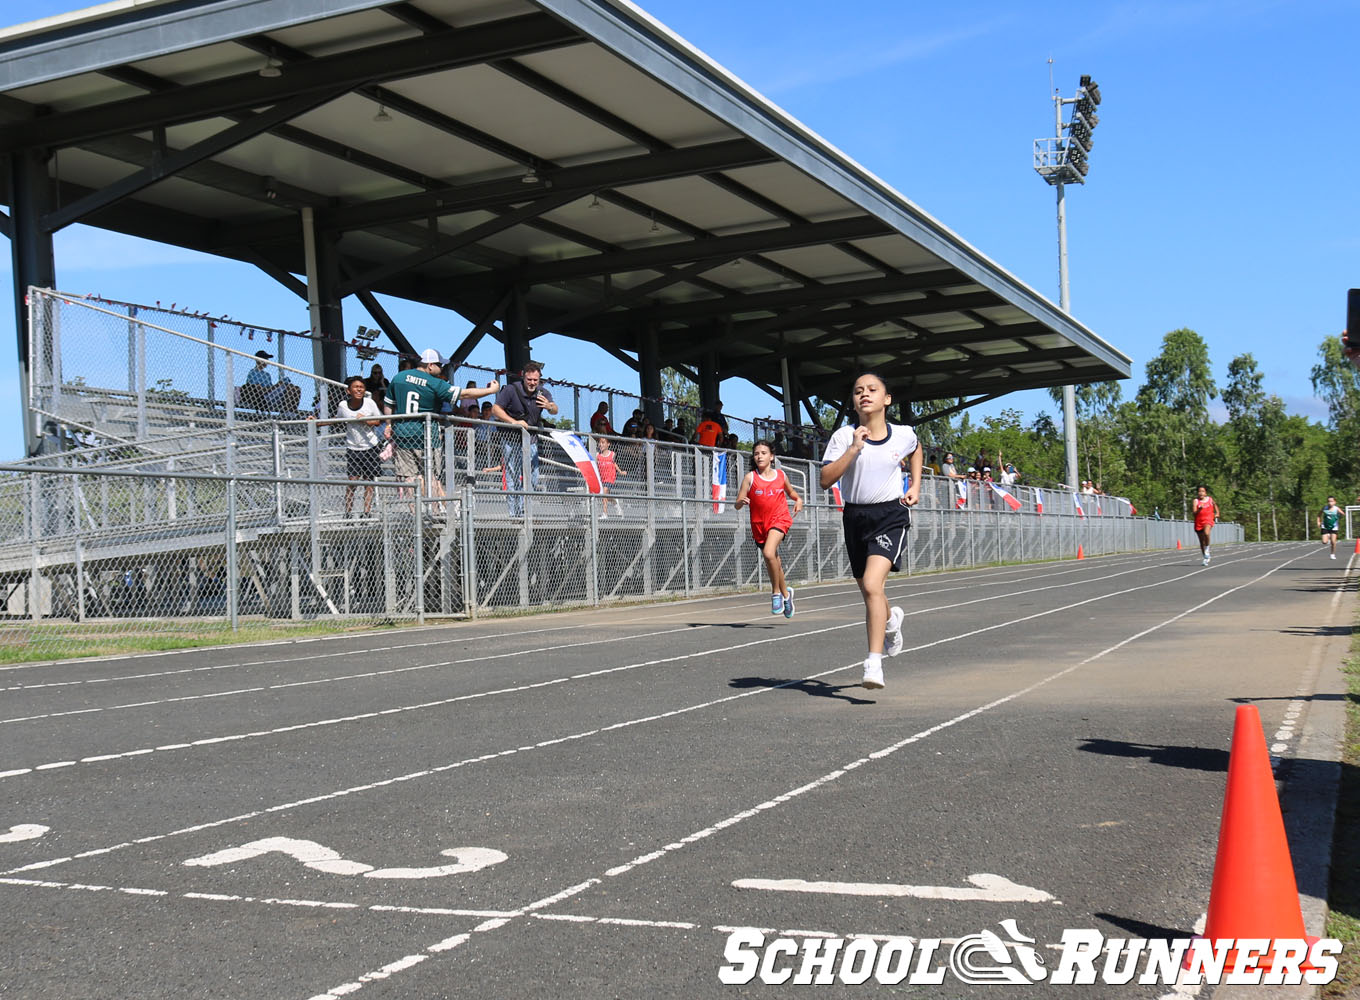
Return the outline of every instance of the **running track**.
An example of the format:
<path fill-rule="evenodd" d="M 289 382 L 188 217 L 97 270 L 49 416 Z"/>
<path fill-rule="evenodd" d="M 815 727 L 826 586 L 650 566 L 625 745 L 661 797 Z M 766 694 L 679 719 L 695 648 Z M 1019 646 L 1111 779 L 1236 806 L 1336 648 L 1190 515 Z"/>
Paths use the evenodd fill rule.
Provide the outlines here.
<path fill-rule="evenodd" d="M 959 937 L 1011 919 L 1042 943 L 1080 926 L 1131 937 L 1184 936 L 1206 908 L 1235 705 L 1257 703 L 1274 753 L 1288 762 L 1305 727 L 1318 664 L 1339 655 L 1354 611 L 1348 565 L 1298 543 L 1221 547 L 1207 570 L 1191 552 L 1162 552 L 891 579 L 890 598 L 907 609 L 905 654 L 885 662 L 886 690 L 861 690 L 862 606 L 851 583 L 800 588 L 794 620 L 770 617 L 767 595 L 743 595 L 305 641 L 0 668 L 0 900 L 6 915 L 0 993 L 23 998 L 172 998 L 697 997 L 777 994 L 778 986 L 722 987 L 716 975 L 732 927 L 806 934 Z M 791 891 L 787 880 L 941 888 L 932 897 Z M 1033 890 L 1026 899 L 969 898 L 981 873 Z M 928 997 L 1007 996 L 1007 991 L 952 983 L 898 990 Z M 1026 989 L 1024 996 L 1103 997 L 1110 986 Z M 1127 986 L 1118 995 L 1162 997 L 1167 988 Z"/>

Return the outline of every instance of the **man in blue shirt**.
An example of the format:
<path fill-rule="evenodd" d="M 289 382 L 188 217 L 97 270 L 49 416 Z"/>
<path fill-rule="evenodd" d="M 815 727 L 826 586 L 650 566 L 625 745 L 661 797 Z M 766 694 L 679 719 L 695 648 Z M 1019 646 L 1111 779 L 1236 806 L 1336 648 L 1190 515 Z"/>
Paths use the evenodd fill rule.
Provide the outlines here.
<path fill-rule="evenodd" d="M 498 392 L 492 411 L 497 420 L 529 429 L 528 449 L 532 490 L 539 487 L 538 438 L 535 433 L 542 424 L 542 413 L 556 414 L 559 410 L 550 392 L 541 385 L 543 364 L 531 360 L 525 364 L 521 380 L 517 382 L 507 380 L 507 385 Z M 522 517 L 524 512 L 523 498 L 519 491 L 524 491 L 523 472 L 523 442 L 520 433 L 506 431 L 502 439 L 503 462 L 509 512 L 512 517 Z"/>

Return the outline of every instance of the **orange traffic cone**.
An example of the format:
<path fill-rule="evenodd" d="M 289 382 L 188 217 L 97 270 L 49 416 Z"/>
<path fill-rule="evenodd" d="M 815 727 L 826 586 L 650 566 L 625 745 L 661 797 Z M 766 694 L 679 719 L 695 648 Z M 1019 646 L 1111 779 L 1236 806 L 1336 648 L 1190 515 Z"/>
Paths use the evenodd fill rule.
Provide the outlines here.
<path fill-rule="evenodd" d="M 1084 559 L 1083 545 L 1079 542 L 1076 557 L 1079 560 Z"/>
<path fill-rule="evenodd" d="M 1181 551 L 1183 547 L 1181 541 L 1177 538 L 1176 545 L 1176 549 Z"/>
<path fill-rule="evenodd" d="M 1260 717 L 1255 705 L 1241 705 L 1237 709 L 1210 901 L 1202 938 L 1209 939 L 1305 939 L 1304 925 L 1290 853 Z M 1274 955 L 1268 947 L 1247 971 L 1270 968 Z M 1235 949 L 1226 957 L 1225 967 L 1233 967 L 1237 958 Z M 1187 951 L 1185 964 L 1188 968 L 1191 952 Z M 1309 948 L 1317 938 L 1308 938 Z M 1305 961 L 1301 968 L 1313 968 Z"/>
<path fill-rule="evenodd" d="M 1357 538 L 1356 542 L 1355 551 L 1356 554 L 1360 554 L 1360 538 Z"/>

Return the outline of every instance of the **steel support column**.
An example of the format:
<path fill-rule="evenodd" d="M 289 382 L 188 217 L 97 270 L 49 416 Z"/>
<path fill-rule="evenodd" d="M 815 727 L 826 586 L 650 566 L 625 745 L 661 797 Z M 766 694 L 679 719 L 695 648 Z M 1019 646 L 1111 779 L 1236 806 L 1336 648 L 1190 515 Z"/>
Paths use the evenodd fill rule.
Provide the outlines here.
<path fill-rule="evenodd" d="M 317 231 L 311 209 L 305 207 L 302 212 L 306 258 L 310 322 L 313 339 L 313 363 L 315 372 L 337 382 L 343 381 L 346 375 L 345 341 L 341 300 L 338 291 L 342 280 L 340 257 L 335 235 Z M 323 416 L 328 417 L 333 409 L 328 398 L 318 400 Z"/>
<path fill-rule="evenodd" d="M 638 339 L 639 359 L 640 394 L 643 398 L 643 408 L 646 415 L 656 427 L 660 428 L 664 420 L 663 408 L 660 399 L 663 391 L 659 359 L 658 335 L 654 327 L 650 326 L 640 332 Z"/>
<path fill-rule="evenodd" d="M 55 286 L 55 268 L 51 233 L 41 229 L 39 220 L 50 209 L 52 202 L 52 186 L 48 175 L 47 156 L 38 150 L 28 149 L 9 156 L 12 222 L 11 249 L 20 399 L 25 453 L 31 456 L 38 440 L 30 409 L 29 388 L 29 307 L 26 290 L 31 286 L 50 288 Z M 51 364 L 50 351 L 43 354 Z"/>
<path fill-rule="evenodd" d="M 720 399 L 720 376 L 718 360 L 718 355 L 714 350 L 705 353 L 700 362 L 699 371 L 700 378 L 699 385 L 701 410 L 708 411 L 715 410 Z"/>
<path fill-rule="evenodd" d="M 522 290 L 516 290 L 509 303 L 504 323 L 505 340 L 504 345 L 505 366 L 508 372 L 520 373 L 531 357 L 530 348 L 530 337 L 526 296 Z"/>

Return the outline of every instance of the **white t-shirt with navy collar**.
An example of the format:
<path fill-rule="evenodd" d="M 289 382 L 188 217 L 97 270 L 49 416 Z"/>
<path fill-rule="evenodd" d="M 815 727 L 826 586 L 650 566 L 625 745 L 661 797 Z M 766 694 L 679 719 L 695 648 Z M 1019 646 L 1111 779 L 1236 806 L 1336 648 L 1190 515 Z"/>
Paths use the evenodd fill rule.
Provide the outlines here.
<path fill-rule="evenodd" d="M 840 480 L 843 502 L 857 504 L 875 504 L 900 499 L 903 494 L 903 474 L 900 462 L 919 447 L 919 440 L 910 426 L 889 424 L 887 437 L 878 440 L 866 438 L 863 449 L 842 476 Z M 855 427 L 843 426 L 832 434 L 823 455 L 823 464 L 830 464 L 846 453 L 853 446 Z"/>

